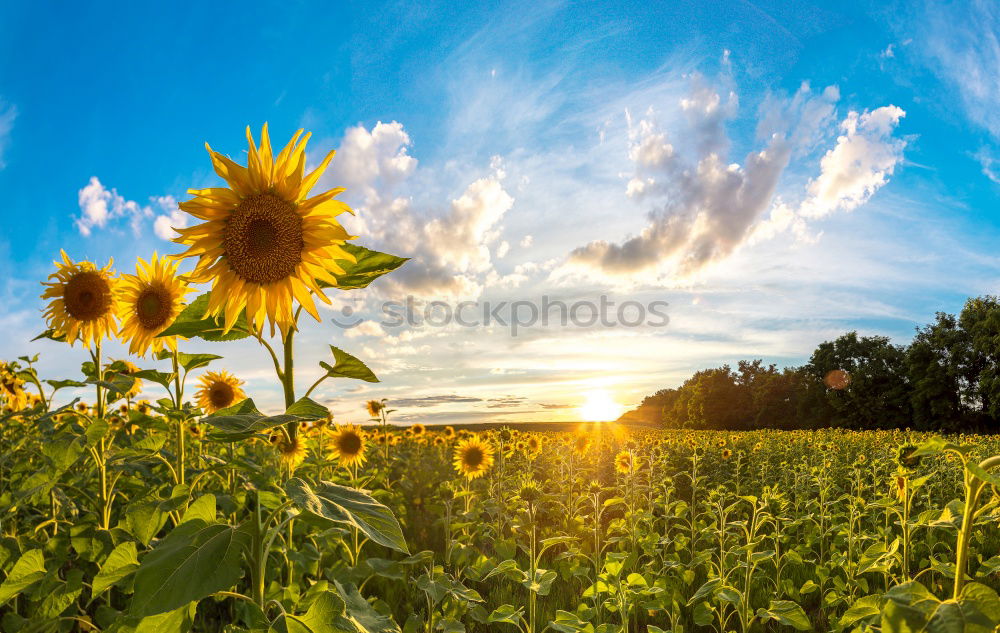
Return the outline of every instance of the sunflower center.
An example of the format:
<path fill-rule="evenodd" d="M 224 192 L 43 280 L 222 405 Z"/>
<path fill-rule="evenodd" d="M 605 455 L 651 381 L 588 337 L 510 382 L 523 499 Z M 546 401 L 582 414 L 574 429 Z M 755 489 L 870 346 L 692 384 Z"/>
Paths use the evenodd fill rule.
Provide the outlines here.
<path fill-rule="evenodd" d="M 245 197 L 231 213 L 224 232 L 223 245 L 226 259 L 234 272 L 245 281 L 258 284 L 268 284 L 280 281 L 292 275 L 299 264 L 304 246 L 302 220 L 292 204 L 270 193 L 259 193 Z"/>
<path fill-rule="evenodd" d="M 99 273 L 91 271 L 84 271 L 76 274 L 64 285 L 63 298 L 66 311 L 75 319 L 81 321 L 91 321 L 106 315 L 110 310 L 112 299 L 110 285 Z"/>
<path fill-rule="evenodd" d="M 223 383 L 217 383 L 210 388 L 209 393 L 209 399 L 214 407 L 221 409 L 230 406 L 235 398 L 235 394 L 233 389 L 230 385 Z"/>
<path fill-rule="evenodd" d="M 160 328 L 166 325 L 171 315 L 171 307 L 172 303 L 170 295 L 164 288 L 150 287 L 142 291 L 135 302 L 135 313 L 138 320 L 144 329 L 153 330 Z"/>
<path fill-rule="evenodd" d="M 477 467 L 482 463 L 484 456 L 482 450 L 476 447 L 471 447 L 466 452 L 464 462 L 470 467 Z"/>
<path fill-rule="evenodd" d="M 345 455 L 352 456 L 360 452 L 362 443 L 360 436 L 354 433 L 344 433 L 339 437 L 338 447 L 339 451 Z"/>

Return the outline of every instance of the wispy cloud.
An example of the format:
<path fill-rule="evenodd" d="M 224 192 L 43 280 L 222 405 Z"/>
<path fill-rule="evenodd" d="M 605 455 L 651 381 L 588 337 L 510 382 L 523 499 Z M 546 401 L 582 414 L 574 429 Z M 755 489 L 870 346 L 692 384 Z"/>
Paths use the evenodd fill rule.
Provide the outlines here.
<path fill-rule="evenodd" d="M 81 235 L 90 236 L 95 230 L 106 229 L 119 232 L 123 224 L 127 226 L 134 237 L 141 237 L 151 221 L 156 236 L 164 240 L 172 239 L 175 235 L 173 227 L 181 228 L 187 225 L 188 216 L 180 210 L 174 197 L 170 195 L 151 197 L 149 204 L 143 205 L 133 200 L 126 199 L 114 188 L 108 189 L 96 176 L 92 176 L 87 184 L 78 191 L 78 201 L 80 213 L 74 220 L 75 226 Z"/>
<path fill-rule="evenodd" d="M 0 170 L 6 166 L 5 157 L 6 150 L 10 144 L 14 122 L 18 114 L 17 108 L 13 105 L 7 103 L 0 99 Z"/>

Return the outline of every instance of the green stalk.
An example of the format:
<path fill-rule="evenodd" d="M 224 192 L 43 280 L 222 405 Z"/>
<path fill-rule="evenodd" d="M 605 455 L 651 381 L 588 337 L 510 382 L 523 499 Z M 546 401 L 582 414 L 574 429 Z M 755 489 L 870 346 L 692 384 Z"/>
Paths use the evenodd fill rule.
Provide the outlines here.
<path fill-rule="evenodd" d="M 177 483 L 182 486 L 185 482 L 185 454 L 184 419 L 179 419 L 177 423 Z M 174 375 L 174 383 L 176 395 L 175 405 L 177 410 L 180 411 L 182 407 L 182 393 L 179 374 L 179 365 L 178 352 L 174 348 L 172 358 L 172 363 Z"/>

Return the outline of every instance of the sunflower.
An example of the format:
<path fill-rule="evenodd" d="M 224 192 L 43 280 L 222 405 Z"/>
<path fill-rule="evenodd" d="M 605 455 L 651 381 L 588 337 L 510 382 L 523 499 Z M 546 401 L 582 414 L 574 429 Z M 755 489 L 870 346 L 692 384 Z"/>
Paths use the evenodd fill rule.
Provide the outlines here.
<path fill-rule="evenodd" d="M 724 449 L 721 454 L 721 456 L 723 460 L 727 460 L 731 457 L 733 453 L 732 450 L 728 449 Z"/>
<path fill-rule="evenodd" d="M 100 270 L 93 262 L 83 261 L 75 264 L 62 250 L 63 263 L 55 262 L 58 271 L 48 276 L 53 282 L 42 282 L 46 288 L 41 299 L 51 299 L 44 314 L 46 320 L 56 336 L 61 336 L 72 345 L 77 340 L 81 340 L 86 348 L 117 332 L 117 307 L 115 298 L 117 282 L 111 269 L 113 261 Z"/>
<path fill-rule="evenodd" d="M 331 457 L 337 458 L 340 464 L 347 467 L 357 464 L 359 466 L 363 465 L 366 459 L 365 453 L 367 444 L 366 433 L 359 427 L 355 425 L 345 425 L 336 427 L 332 434 Z"/>
<path fill-rule="evenodd" d="M 0 362 L 0 397 L 9 409 L 13 411 L 18 411 L 25 408 L 28 403 L 28 397 L 24 389 L 24 381 L 18 377 L 14 368 L 9 364 L 5 362 Z"/>
<path fill-rule="evenodd" d="M 366 407 L 369 414 L 372 418 L 377 418 L 380 414 L 384 407 L 383 402 L 378 400 L 371 400 L 366 402 Z"/>
<path fill-rule="evenodd" d="M 121 360 L 108 364 L 105 368 L 105 375 L 111 372 L 130 377 L 134 374 L 140 371 L 139 367 L 127 360 Z M 143 385 L 142 379 L 134 378 L 132 385 L 125 395 L 127 399 L 133 399 L 141 393 Z M 124 370 L 117 371 L 113 368 L 116 364 L 120 366 L 124 366 Z"/>
<path fill-rule="evenodd" d="M 447 439 L 452 439 L 456 436 L 456 432 L 454 428 L 450 425 L 444 427 L 442 433 L 443 431 L 443 436 Z"/>
<path fill-rule="evenodd" d="M 294 470 L 305 458 L 307 454 L 307 449 L 304 442 L 301 437 L 297 436 L 290 439 L 284 438 L 279 441 L 277 445 L 280 460 Z"/>
<path fill-rule="evenodd" d="M 176 349 L 176 337 L 160 337 L 156 336 L 168 327 L 182 310 L 184 297 L 191 289 L 177 274 L 178 263 L 160 257 L 155 252 L 149 264 L 143 259 L 138 257 L 135 275 L 123 275 L 120 282 L 119 309 L 123 320 L 120 335 L 123 340 L 129 340 L 129 352 L 144 357 L 151 347 L 153 352 L 158 352 L 167 346 L 171 349 Z"/>
<path fill-rule="evenodd" d="M 616 471 L 622 474 L 630 474 L 633 469 L 633 463 L 632 454 L 628 451 L 621 451 L 616 455 L 614 463 Z"/>
<path fill-rule="evenodd" d="M 223 370 L 218 372 L 207 371 L 200 379 L 201 388 L 195 394 L 196 399 L 202 409 L 209 414 L 228 407 L 247 398 L 240 386 L 245 382 Z"/>
<path fill-rule="evenodd" d="M 426 430 L 426 428 L 423 424 L 419 423 L 414 423 L 410 428 L 412 435 L 415 438 L 422 436 Z"/>
<path fill-rule="evenodd" d="M 203 431 L 200 425 L 196 423 L 193 423 L 188 426 L 188 430 L 191 436 L 199 440 L 203 435 Z"/>
<path fill-rule="evenodd" d="M 481 476 L 492 466 L 494 460 L 492 447 L 487 443 L 482 441 L 476 437 L 471 437 L 460 442 L 456 447 L 454 453 L 454 465 L 457 471 L 464 475 L 467 479 L 471 480 Z"/>
<path fill-rule="evenodd" d="M 195 282 L 213 282 L 207 314 L 224 313 L 226 331 L 230 329 L 244 309 L 251 327 L 260 330 L 266 317 L 272 328 L 276 322 L 284 333 L 293 323 L 293 301 L 298 301 L 318 322 L 319 318 L 312 294 L 329 303 L 318 282 L 336 285 L 336 274 L 346 273 L 336 260 L 355 262 L 356 258 L 341 247 L 351 237 L 336 218 L 343 212 L 352 212 L 346 204 L 334 198 L 342 188 L 306 197 L 327 167 L 335 152 L 331 151 L 314 171 L 305 175 L 305 148 L 310 135 L 299 130 L 277 157 L 273 156 L 266 123 L 263 128 L 260 147 L 256 146 L 248 126 L 248 165 L 244 167 L 206 146 L 217 174 L 228 182 L 229 187 L 188 190 L 194 198 L 179 205 L 181 209 L 205 222 L 189 228 L 174 229 L 181 235 L 174 240 L 189 247 L 180 257 L 198 257 L 198 262 L 190 277 Z"/>
<path fill-rule="evenodd" d="M 540 436 L 532 435 L 527 440 L 527 452 L 532 455 L 538 455 L 542 449 L 543 441 Z"/>
<path fill-rule="evenodd" d="M 591 436 L 582 433 L 576 435 L 573 440 L 573 451 L 577 456 L 582 457 L 587 453 L 591 445 Z"/>

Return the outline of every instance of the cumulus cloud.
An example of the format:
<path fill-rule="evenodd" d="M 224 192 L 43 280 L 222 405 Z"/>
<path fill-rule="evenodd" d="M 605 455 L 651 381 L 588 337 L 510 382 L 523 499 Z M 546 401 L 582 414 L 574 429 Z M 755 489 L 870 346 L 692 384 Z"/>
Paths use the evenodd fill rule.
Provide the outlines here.
<path fill-rule="evenodd" d="M 92 176 L 87 185 L 78 191 L 78 202 L 81 214 L 74 220 L 81 235 L 89 236 L 95 228 L 102 229 L 120 220 L 127 222 L 133 234 L 137 237 L 141 234 L 142 219 L 151 217 L 154 211 L 148 206 L 142 206 L 132 200 L 127 200 L 114 189 L 107 189 L 96 176 Z"/>
<path fill-rule="evenodd" d="M 154 197 L 152 200 L 155 205 L 159 207 L 162 212 L 157 215 L 153 225 L 155 234 L 160 238 L 164 240 L 171 240 L 178 236 L 174 229 L 184 228 L 188 225 L 189 215 L 180 209 L 176 200 L 173 196 L 166 196 Z"/>
<path fill-rule="evenodd" d="M 619 243 L 599 240 L 573 250 L 569 258 L 570 264 L 594 268 L 613 274 L 627 274 L 657 266 L 666 261 L 673 262 L 674 272 L 681 275 L 696 271 L 709 262 L 726 256 L 744 240 L 754 222 L 768 209 L 780 176 L 788 162 L 793 147 L 783 134 L 773 134 L 764 148 L 747 154 L 742 165 L 725 161 L 729 143 L 724 123 L 735 114 L 738 100 L 732 91 L 725 99 L 697 80 L 690 94 L 679 102 L 695 139 L 696 155 L 691 161 L 677 151 L 657 122 L 653 110 L 636 123 L 629 118 L 630 157 L 636 168 L 626 188 L 627 196 L 638 201 L 651 200 L 657 205 L 649 214 L 649 224 L 637 235 Z"/>
<path fill-rule="evenodd" d="M 417 160 L 407 153 L 412 141 L 400 123 L 379 123 L 369 130 L 362 126 L 352 127 L 345 135 L 325 182 L 345 186 L 363 201 L 357 208 L 358 220 L 350 226 L 361 237 L 359 241 L 412 259 L 409 263 L 385 281 L 384 285 L 422 296 L 449 295 L 459 297 L 477 296 L 481 290 L 484 277 L 492 270 L 491 245 L 498 241 L 500 221 L 513 204 L 513 199 L 502 187 L 502 163 L 494 156 L 491 173 L 475 180 L 447 204 L 415 203 L 413 197 L 398 193 L 416 171 Z M 502 257 L 506 250 L 501 244 L 497 248 L 497 256 Z"/>
<path fill-rule="evenodd" d="M 170 195 L 150 197 L 150 204 L 142 205 L 119 194 L 115 188 L 107 189 L 96 176 L 92 176 L 87 185 L 78 191 L 79 216 L 75 217 L 74 222 L 81 235 L 90 236 L 94 230 L 103 229 L 118 231 L 121 225 L 127 225 L 134 237 L 141 237 L 151 218 L 154 232 L 160 239 L 169 240 L 177 235 L 172 229 L 186 227 L 190 217 L 179 209 L 176 199 Z"/>
<path fill-rule="evenodd" d="M 906 142 L 892 137 L 894 130 L 905 113 L 901 108 L 890 104 L 862 114 L 852 110 L 840 125 L 842 133 L 837 139 L 835 146 L 824 154 L 820 164 L 820 175 L 808 184 L 809 197 L 802 206 L 801 213 L 807 217 L 821 217 L 835 210 L 851 210 L 866 202 L 877 190 L 885 184 L 893 173 L 896 165 L 901 161 Z"/>
<path fill-rule="evenodd" d="M 683 278 L 727 257 L 751 238 L 770 237 L 787 229 L 804 238 L 806 220 L 821 217 L 837 210 L 852 210 L 865 202 L 887 181 L 902 158 L 905 141 L 892 136 L 905 111 L 891 105 L 860 113 L 852 111 L 837 126 L 836 105 L 840 98 L 838 86 L 829 86 L 816 93 L 806 82 L 791 96 L 769 95 L 759 108 L 756 139 L 764 146 L 747 154 L 741 163 L 729 163 L 726 156 L 730 143 L 725 124 L 736 115 L 738 99 L 732 91 L 724 98 L 696 77 L 689 95 L 679 101 L 680 110 L 686 115 L 688 130 L 675 136 L 685 139 L 684 148 L 678 149 L 651 109 L 638 122 L 628 115 L 629 157 L 635 167 L 624 192 L 633 201 L 652 203 L 647 225 L 639 233 L 620 242 L 598 240 L 572 250 L 566 266 L 613 275 L 629 275 L 646 270 Z M 809 155 L 829 141 L 833 129 L 840 130 L 833 147 L 819 159 L 819 175 L 809 181 L 801 203 L 789 204 L 775 196 L 779 182 L 793 156 Z"/>
<path fill-rule="evenodd" d="M 0 100 L 0 170 L 6 166 L 4 155 L 9 144 L 14 123 L 18 113 L 16 107 Z"/>

